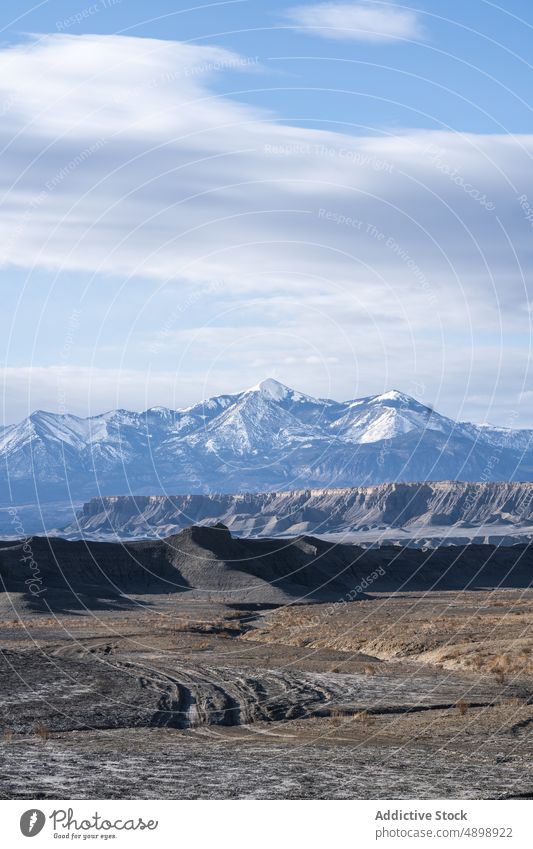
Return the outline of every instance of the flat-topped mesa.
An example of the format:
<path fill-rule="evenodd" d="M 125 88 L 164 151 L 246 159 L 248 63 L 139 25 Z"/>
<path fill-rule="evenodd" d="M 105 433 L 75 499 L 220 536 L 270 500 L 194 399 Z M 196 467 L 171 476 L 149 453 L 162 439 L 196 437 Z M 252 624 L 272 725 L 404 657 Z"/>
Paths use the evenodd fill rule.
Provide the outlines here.
<path fill-rule="evenodd" d="M 396 528 L 406 533 L 415 528 L 418 535 L 435 528 L 453 529 L 456 533 L 465 528 L 504 528 L 509 534 L 533 524 L 533 483 L 478 483 L 441 481 L 417 483 L 394 483 L 368 487 L 312 489 L 256 493 L 160 496 L 116 496 L 93 499 L 84 505 L 75 522 L 63 530 L 65 536 L 86 535 L 90 537 L 111 534 L 117 537 L 165 537 L 193 524 L 216 526 L 219 522 L 236 536 L 278 536 L 351 532 Z"/>

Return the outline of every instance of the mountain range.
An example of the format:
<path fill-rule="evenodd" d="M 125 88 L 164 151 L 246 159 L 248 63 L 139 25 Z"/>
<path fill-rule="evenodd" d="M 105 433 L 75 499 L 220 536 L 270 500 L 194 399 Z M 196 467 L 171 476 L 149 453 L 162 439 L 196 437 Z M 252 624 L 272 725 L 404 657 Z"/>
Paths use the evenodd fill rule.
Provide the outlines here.
<path fill-rule="evenodd" d="M 0 429 L 0 504 L 81 501 L 98 495 L 187 494 L 262 492 L 311 488 L 368 486 L 387 482 L 453 480 L 486 481 L 533 481 L 533 431 L 507 429 L 454 421 L 397 390 L 344 402 L 313 398 L 268 378 L 245 392 L 217 396 L 191 407 L 177 410 L 155 407 L 142 412 L 118 410 L 87 418 L 37 411 L 21 422 Z"/>

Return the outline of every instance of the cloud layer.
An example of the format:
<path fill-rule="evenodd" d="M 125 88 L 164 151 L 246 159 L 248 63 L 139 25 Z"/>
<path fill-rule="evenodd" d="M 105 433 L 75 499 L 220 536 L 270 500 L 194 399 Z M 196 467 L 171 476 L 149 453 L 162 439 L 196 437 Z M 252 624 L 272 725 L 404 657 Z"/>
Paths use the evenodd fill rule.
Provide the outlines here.
<path fill-rule="evenodd" d="M 423 28 L 416 12 L 408 9 L 395 8 L 393 4 L 375 3 L 371 1 L 352 3 L 327 3 L 292 7 L 286 15 L 296 26 L 311 35 L 351 41 L 388 42 L 403 40 L 419 39 L 423 37 Z"/>
<path fill-rule="evenodd" d="M 94 345 L 108 324 L 115 334 L 116 349 L 108 354 L 109 366 L 132 369 L 135 357 L 151 358 L 158 374 L 180 362 L 185 386 L 198 385 L 198 374 L 215 376 L 204 392 L 239 389 L 274 371 L 279 378 L 307 391 L 347 397 L 397 386 L 408 391 L 419 375 L 436 403 L 444 390 L 446 413 L 454 396 L 458 409 L 476 385 L 482 419 L 495 388 L 501 400 L 498 415 L 519 397 L 529 376 L 529 268 L 533 233 L 527 208 L 533 203 L 533 137 L 409 131 L 364 137 L 292 126 L 271 115 L 215 93 L 211 84 L 228 69 L 255 70 L 254 62 L 222 49 L 127 37 L 54 35 L 0 50 L 0 126 L 1 260 L 6 272 L 14 268 L 95 277 L 89 288 L 96 305 L 106 276 L 124 280 L 124 289 L 94 327 Z M 136 279 L 148 281 L 146 299 L 126 329 L 120 322 Z M 61 367 L 37 337 L 34 361 L 41 367 Z M 91 360 L 91 352 L 78 362 L 83 370 Z M 511 375 L 502 391 L 500 374 Z"/>

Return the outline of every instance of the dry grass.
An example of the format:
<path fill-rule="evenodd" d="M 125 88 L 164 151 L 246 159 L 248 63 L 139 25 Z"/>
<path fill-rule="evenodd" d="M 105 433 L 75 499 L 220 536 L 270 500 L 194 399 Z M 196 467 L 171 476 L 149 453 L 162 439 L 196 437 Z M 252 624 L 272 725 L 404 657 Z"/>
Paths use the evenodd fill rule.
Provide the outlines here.
<path fill-rule="evenodd" d="M 504 700 L 502 703 L 506 706 L 517 709 L 522 708 L 528 706 L 527 700 L 525 700 L 519 697 L 512 697 Z"/>
<path fill-rule="evenodd" d="M 42 723 L 38 723 L 35 727 L 35 734 L 45 743 L 49 740 L 50 733 L 49 729 Z"/>
<path fill-rule="evenodd" d="M 337 726 L 341 725 L 342 721 L 345 717 L 345 713 L 339 709 L 335 708 L 330 711 L 329 715 L 334 725 Z"/>
<path fill-rule="evenodd" d="M 373 714 L 365 710 L 352 713 L 350 709 L 331 708 L 328 715 L 334 725 L 338 726 L 347 721 L 354 721 L 366 725 L 370 725 L 374 723 L 376 719 Z"/>
<path fill-rule="evenodd" d="M 353 714 L 353 719 L 356 721 L 361 723 L 365 725 L 369 725 L 375 723 L 375 716 L 367 711 L 363 710 Z"/>
<path fill-rule="evenodd" d="M 499 655 L 492 659 L 489 665 L 489 669 L 499 684 L 504 684 L 508 674 L 511 670 L 512 663 L 508 655 Z"/>
<path fill-rule="evenodd" d="M 449 595 L 432 594 L 427 606 L 418 604 L 413 610 L 408 599 L 373 607 L 365 602 L 343 605 L 334 615 L 320 614 L 316 607 L 284 608 L 270 614 L 259 633 L 253 629 L 241 638 L 266 642 L 277 641 L 290 645 L 350 653 L 352 661 L 356 652 L 375 656 L 382 660 L 400 659 L 419 660 L 445 669 L 462 669 L 495 676 L 500 683 L 507 683 L 515 677 L 533 675 L 533 595 L 496 590 L 483 594 L 467 591 L 455 594 L 453 601 Z M 387 670 L 387 664 L 380 664 L 375 671 L 384 674 Z M 364 674 L 373 674 L 372 670 L 362 667 Z"/>

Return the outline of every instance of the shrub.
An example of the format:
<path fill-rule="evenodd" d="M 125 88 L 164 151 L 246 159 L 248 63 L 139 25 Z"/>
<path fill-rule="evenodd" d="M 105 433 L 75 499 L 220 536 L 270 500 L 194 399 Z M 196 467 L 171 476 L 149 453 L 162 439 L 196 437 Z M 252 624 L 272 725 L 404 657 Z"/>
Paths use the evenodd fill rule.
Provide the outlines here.
<path fill-rule="evenodd" d="M 498 684 L 504 684 L 506 679 L 505 673 L 504 670 L 500 667 L 501 668 L 496 668 L 493 670 L 494 676 Z"/>
<path fill-rule="evenodd" d="M 456 706 L 461 716 L 464 716 L 467 712 L 469 708 L 469 705 L 465 700 L 461 699 L 457 702 Z"/>
<path fill-rule="evenodd" d="M 345 714 L 339 708 L 331 709 L 329 714 L 332 720 L 333 724 L 337 726 L 340 725 Z"/>
<path fill-rule="evenodd" d="M 50 732 L 48 728 L 42 723 L 36 724 L 35 731 L 36 735 L 43 741 L 43 743 L 48 741 Z"/>
<path fill-rule="evenodd" d="M 363 724 L 372 724 L 375 720 L 374 715 L 365 710 L 357 712 L 353 716 L 354 720 L 359 722 Z"/>

